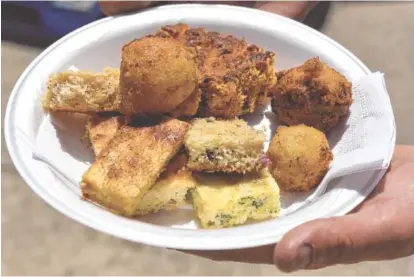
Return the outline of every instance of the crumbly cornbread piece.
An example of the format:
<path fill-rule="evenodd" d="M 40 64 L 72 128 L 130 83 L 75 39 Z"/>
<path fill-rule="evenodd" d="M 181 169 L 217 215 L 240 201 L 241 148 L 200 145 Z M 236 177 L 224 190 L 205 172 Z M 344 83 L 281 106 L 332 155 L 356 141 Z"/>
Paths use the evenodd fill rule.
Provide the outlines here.
<path fill-rule="evenodd" d="M 185 134 L 189 124 L 175 119 L 168 119 L 156 125 L 145 127 L 139 127 L 123 126 L 96 159 L 95 163 L 85 172 L 82 178 L 82 192 L 84 197 L 105 207 L 114 212 L 127 216 L 133 215 L 137 210 L 139 205 L 139 201 L 143 196 L 154 184 L 167 164 L 182 146 Z"/>
<path fill-rule="evenodd" d="M 119 83 L 119 69 L 105 68 L 102 72 L 96 73 L 84 71 L 70 71 L 58 73 L 51 76 L 48 81 L 47 91 L 42 99 L 44 111 L 61 111 L 82 113 L 97 112 L 119 111 L 120 103 L 120 97 L 118 85 Z"/>
<path fill-rule="evenodd" d="M 245 121 L 237 119 L 226 121 L 216 120 L 212 118 L 206 119 L 194 119 L 185 139 L 185 145 L 189 153 L 189 160 L 188 165 L 189 169 L 197 171 L 220 172 L 235 172 L 244 173 L 254 171 L 258 171 L 267 165 L 267 159 L 263 152 L 263 148 L 265 140 L 265 135 L 262 131 L 256 130 L 248 125 Z"/>
<path fill-rule="evenodd" d="M 271 172 L 282 190 L 293 191 L 308 191 L 318 185 L 323 178 L 329 168 L 329 165 L 333 158 L 327 139 L 324 133 L 312 127 L 301 124 L 301 125 L 288 127 L 282 126 L 278 128 L 276 134 L 272 139 L 268 151 L 268 155 L 272 163 L 271 168 Z"/>
<path fill-rule="evenodd" d="M 196 214 L 203 228 L 220 228 L 229 227 L 245 223 L 249 219 L 255 219 L 260 220 L 277 217 L 280 210 L 280 202 L 279 187 L 269 172 L 265 169 L 258 173 L 243 175 L 233 175 L 203 174 L 195 175 L 199 185 L 192 191 L 193 205 Z"/>

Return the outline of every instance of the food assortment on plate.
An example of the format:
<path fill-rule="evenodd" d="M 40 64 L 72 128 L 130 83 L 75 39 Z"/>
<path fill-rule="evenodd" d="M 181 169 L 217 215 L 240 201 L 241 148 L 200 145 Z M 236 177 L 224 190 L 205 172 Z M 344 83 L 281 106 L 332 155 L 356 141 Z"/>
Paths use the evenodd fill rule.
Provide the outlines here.
<path fill-rule="evenodd" d="M 315 57 L 295 68 L 277 72 L 274 68 L 275 54 L 238 38 L 180 24 L 163 27 L 155 33 L 135 40 L 123 46 L 121 68 L 106 68 L 100 73 L 77 71 L 62 72 L 51 76 L 42 103 L 45 111 L 83 113 L 89 116 L 83 141 L 87 142 L 95 154 L 95 160 L 82 177 L 81 188 L 84 198 L 120 215 L 134 217 L 177 208 L 190 202 L 202 228 L 221 228 L 244 224 L 248 219 L 260 220 L 277 217 L 280 210 L 280 189 L 290 191 L 308 191 L 317 186 L 326 173 L 333 158 L 324 132 L 331 131 L 347 113 L 352 102 L 351 83 L 343 76 Z M 240 116 L 257 112 L 258 108 L 270 102 L 273 111 L 284 126 L 278 127 L 268 150 L 264 149 L 266 134 L 248 125 Z"/>

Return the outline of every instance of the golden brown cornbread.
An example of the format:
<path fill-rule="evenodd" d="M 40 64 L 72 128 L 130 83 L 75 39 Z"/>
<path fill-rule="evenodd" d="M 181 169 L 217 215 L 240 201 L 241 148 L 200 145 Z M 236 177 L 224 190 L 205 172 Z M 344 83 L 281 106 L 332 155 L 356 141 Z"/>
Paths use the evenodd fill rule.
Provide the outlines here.
<path fill-rule="evenodd" d="M 196 186 L 197 184 L 192 176 L 191 172 L 186 169 L 188 158 L 186 153 L 181 151 L 167 164 L 166 168 L 160 176 L 153 187 L 149 189 L 139 201 L 137 210 L 134 215 L 139 216 L 157 212 L 160 210 L 172 210 L 186 203 L 186 198 L 188 191 Z M 90 143 L 95 152 L 96 156 L 106 147 L 109 142 L 124 123 L 124 118 L 119 116 L 111 117 L 95 116 L 88 121 L 87 128 L 89 135 Z"/>
<path fill-rule="evenodd" d="M 145 127 L 139 127 L 123 126 L 96 159 L 95 163 L 86 171 L 82 178 L 82 192 L 84 197 L 122 215 L 131 216 L 137 211 L 139 205 L 139 201 L 143 196 L 154 184 L 169 161 L 178 151 L 182 145 L 189 124 L 175 119 L 168 119 L 156 125 Z"/>

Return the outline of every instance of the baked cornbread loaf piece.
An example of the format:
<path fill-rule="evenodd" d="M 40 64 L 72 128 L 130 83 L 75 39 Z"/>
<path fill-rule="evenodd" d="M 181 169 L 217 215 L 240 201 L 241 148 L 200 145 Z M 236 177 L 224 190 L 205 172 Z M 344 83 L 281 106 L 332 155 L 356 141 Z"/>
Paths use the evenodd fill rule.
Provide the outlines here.
<path fill-rule="evenodd" d="M 119 69 L 105 68 L 103 72 L 97 73 L 82 71 L 70 71 L 58 73 L 51 76 L 48 81 L 47 91 L 43 98 L 43 108 L 47 111 L 61 111 L 83 113 L 96 112 L 119 111 L 120 104 L 119 83 Z"/>
<path fill-rule="evenodd" d="M 135 215 L 139 216 L 157 212 L 161 210 L 172 210 L 186 203 L 187 193 L 192 189 L 196 187 L 197 183 L 190 171 L 186 169 L 186 164 L 188 159 L 186 153 L 179 153 L 172 159 L 165 170 L 152 188 L 147 192 L 145 194 L 139 202 Z"/>
<path fill-rule="evenodd" d="M 267 159 L 263 152 L 263 147 L 265 140 L 265 135 L 262 131 L 256 130 L 248 125 L 245 121 L 237 119 L 226 121 L 217 120 L 213 118 L 205 119 L 194 119 L 185 139 L 185 145 L 189 154 L 189 160 L 188 165 L 189 169 L 196 171 L 221 172 L 235 172 L 244 173 L 254 171 L 258 171 L 267 165 Z"/>
<path fill-rule="evenodd" d="M 117 133 L 96 159 L 95 163 L 85 172 L 82 178 L 82 192 L 84 197 L 105 207 L 114 212 L 127 216 L 131 216 L 137 211 L 140 200 L 143 196 L 154 184 L 167 164 L 175 155 L 182 146 L 189 124 L 175 119 L 168 119 L 158 124 L 147 127 L 139 127 L 123 126 Z"/>
<path fill-rule="evenodd" d="M 193 205 L 196 214 L 203 228 L 220 228 L 229 227 L 245 223 L 249 219 L 255 219 L 259 220 L 277 217 L 280 211 L 279 188 L 276 182 L 267 170 L 263 170 L 259 173 L 244 175 L 237 175 L 197 174 L 196 178 L 198 182 L 198 186 L 192 191 Z"/>
<path fill-rule="evenodd" d="M 277 80 L 274 68 L 275 53 L 269 51 L 265 51 L 261 48 L 255 45 L 250 45 L 244 40 L 231 35 L 220 34 L 217 32 L 210 32 L 202 28 L 191 28 L 185 24 L 177 24 L 175 25 L 165 26 L 151 36 L 155 36 L 165 38 L 173 38 L 183 43 L 195 52 L 198 68 L 200 72 L 199 85 L 202 91 L 202 95 L 199 112 L 204 116 L 211 116 L 227 118 L 233 118 L 242 114 L 254 112 L 257 105 L 261 103 L 266 96 L 270 88 L 274 86 Z"/>
<path fill-rule="evenodd" d="M 86 126 L 86 136 L 95 154 L 95 156 L 99 156 L 100 152 L 107 146 L 110 140 L 114 137 L 117 132 L 125 123 L 125 116 L 112 116 L 110 117 L 106 116 L 92 115 L 88 120 Z"/>

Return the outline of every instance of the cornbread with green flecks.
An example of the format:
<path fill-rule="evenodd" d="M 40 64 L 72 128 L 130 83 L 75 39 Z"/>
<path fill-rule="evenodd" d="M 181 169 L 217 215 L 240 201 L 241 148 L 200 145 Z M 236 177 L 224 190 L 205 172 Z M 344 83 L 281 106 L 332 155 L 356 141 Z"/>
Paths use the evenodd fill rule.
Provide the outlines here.
<path fill-rule="evenodd" d="M 279 187 L 269 172 L 265 169 L 260 172 L 246 175 L 212 174 L 208 174 L 204 173 L 195 175 L 198 185 L 192 192 L 194 210 L 203 228 L 223 228 L 243 224 L 249 219 L 263 220 L 269 218 L 274 218 L 278 216 L 280 209 L 280 202 Z"/>

